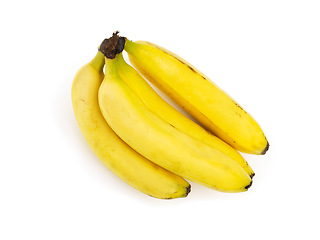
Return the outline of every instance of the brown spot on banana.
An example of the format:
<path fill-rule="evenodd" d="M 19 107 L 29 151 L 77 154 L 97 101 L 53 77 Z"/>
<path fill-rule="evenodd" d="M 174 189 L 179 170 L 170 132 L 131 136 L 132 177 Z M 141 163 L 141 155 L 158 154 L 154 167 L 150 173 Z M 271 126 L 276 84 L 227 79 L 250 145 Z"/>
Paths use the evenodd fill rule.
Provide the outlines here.
<path fill-rule="evenodd" d="M 247 113 L 237 102 L 233 101 L 236 106 L 240 108 L 243 112 Z"/>
<path fill-rule="evenodd" d="M 180 62 L 185 65 L 192 71 L 196 73 L 198 72 L 195 70 L 195 69 L 185 62 L 173 55 L 163 49 L 158 47 L 158 46 L 153 44 L 149 42 L 147 43 L 149 44 L 165 53 L 171 56 Z M 206 79 L 205 77 L 202 78 Z"/>

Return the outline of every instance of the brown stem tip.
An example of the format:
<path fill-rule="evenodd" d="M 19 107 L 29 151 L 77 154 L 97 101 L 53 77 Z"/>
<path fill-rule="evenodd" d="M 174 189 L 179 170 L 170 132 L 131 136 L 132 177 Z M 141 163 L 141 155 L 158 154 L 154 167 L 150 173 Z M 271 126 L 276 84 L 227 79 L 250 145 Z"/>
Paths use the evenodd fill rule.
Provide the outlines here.
<path fill-rule="evenodd" d="M 110 59 L 114 59 L 116 55 L 122 52 L 124 48 L 125 42 L 125 37 L 122 37 L 118 36 L 119 31 L 117 31 L 113 33 L 112 37 L 108 38 L 109 39 L 104 39 L 99 48 L 99 51 L 103 53 L 105 57 L 109 58 Z"/>
<path fill-rule="evenodd" d="M 244 188 L 247 190 L 251 187 L 253 182 L 252 181 Z"/>
<path fill-rule="evenodd" d="M 261 153 L 261 155 L 263 155 L 268 151 L 269 147 L 270 147 L 269 142 L 267 142 L 267 146 L 265 148 Z"/>

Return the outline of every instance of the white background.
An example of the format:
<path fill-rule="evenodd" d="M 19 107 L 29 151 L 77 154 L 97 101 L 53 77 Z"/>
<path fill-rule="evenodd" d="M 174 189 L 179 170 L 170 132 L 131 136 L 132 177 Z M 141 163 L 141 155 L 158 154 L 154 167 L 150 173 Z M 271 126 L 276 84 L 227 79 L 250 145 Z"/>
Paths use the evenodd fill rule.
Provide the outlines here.
<path fill-rule="evenodd" d="M 320 1 L 272 1 L 124 1 L 30 1 L 2 1 L 0 5 L 0 21 L 1 25 L 0 52 L 1 67 L 0 74 L 1 145 L 0 166 L 0 239 L 91 239 L 260 239 L 320 239 L 319 226 L 319 181 L 320 158 L 319 151 L 320 119 L 319 115 L 320 45 Z M 241 104 L 261 125 L 271 145 L 270 149 L 265 156 L 244 155 L 256 173 L 253 185 L 247 193 L 232 194 L 220 193 L 192 183 L 192 191 L 187 198 L 172 200 L 158 200 L 142 194 L 120 180 L 98 160 L 87 145 L 76 123 L 71 105 L 70 90 L 74 75 L 79 68 L 93 57 L 99 44 L 116 30 L 120 30 L 120 34 L 132 40 L 147 40 L 163 46 L 184 58 L 207 75 Z"/>

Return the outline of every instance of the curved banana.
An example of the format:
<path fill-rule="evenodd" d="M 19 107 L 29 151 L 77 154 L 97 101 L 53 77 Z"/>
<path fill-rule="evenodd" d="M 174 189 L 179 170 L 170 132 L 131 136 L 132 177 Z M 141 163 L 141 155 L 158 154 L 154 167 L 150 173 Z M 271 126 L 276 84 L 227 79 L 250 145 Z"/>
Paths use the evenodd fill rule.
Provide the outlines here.
<path fill-rule="evenodd" d="M 257 122 L 237 103 L 229 96 L 217 86 L 213 83 L 202 73 L 190 64 L 178 56 L 161 47 L 151 43 L 143 41 L 132 42 L 126 38 L 125 48 L 134 67 L 148 80 L 165 93 L 203 125 L 208 130 L 241 152 L 253 154 L 265 154 L 269 146 L 268 142 L 263 132 Z"/>
<path fill-rule="evenodd" d="M 242 192 L 247 190 L 252 184 L 252 180 L 239 164 L 226 155 L 217 150 L 212 148 L 177 129 L 152 112 L 134 92 L 128 86 L 121 78 L 118 71 L 118 67 L 119 54 L 113 59 L 106 59 L 106 75 L 100 87 L 98 96 L 100 108 L 104 117 L 112 129 L 129 145 L 138 152 L 160 166 L 185 178 L 205 186 L 219 191 L 228 192 Z"/>
<path fill-rule="evenodd" d="M 92 61 L 82 67 L 77 73 L 74 79 L 72 87 L 72 101 L 75 117 L 82 133 L 90 147 L 97 156 L 110 170 L 127 183 L 141 192 L 156 198 L 167 199 L 186 197 L 190 190 L 190 184 L 182 178 L 166 170 L 146 159 L 131 148 L 116 135 L 105 121 L 101 113 L 98 102 L 98 91 L 101 83 L 104 77 L 103 69 L 104 65 L 104 55 L 99 51 Z M 110 106 L 107 102 L 107 108 Z"/>
<path fill-rule="evenodd" d="M 229 145 L 220 139 L 210 133 L 188 118 L 173 107 L 169 104 L 153 90 L 153 89 L 134 68 L 127 64 L 123 58 L 122 53 L 120 53 L 118 59 L 118 68 L 120 76 L 132 90 L 133 89 L 136 93 L 150 109 L 164 120 L 176 128 L 189 135 L 203 142 L 211 147 L 215 148 L 227 155 L 239 163 L 249 176 L 252 177 L 255 175 L 252 169 L 239 152 Z"/>

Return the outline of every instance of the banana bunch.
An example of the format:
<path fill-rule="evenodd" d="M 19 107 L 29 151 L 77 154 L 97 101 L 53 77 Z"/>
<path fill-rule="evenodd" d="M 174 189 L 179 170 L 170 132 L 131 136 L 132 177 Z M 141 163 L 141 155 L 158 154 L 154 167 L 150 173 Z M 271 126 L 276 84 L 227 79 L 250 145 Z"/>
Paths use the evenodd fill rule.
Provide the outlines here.
<path fill-rule="evenodd" d="M 184 60 L 165 49 L 150 43 L 141 41 L 133 42 L 115 32 L 112 37 L 103 41 L 95 57 L 78 71 L 73 81 L 72 90 L 72 103 L 77 122 L 83 135 L 96 156 L 116 175 L 136 189 L 155 198 L 170 199 L 188 196 L 191 188 L 188 180 L 221 192 L 245 192 L 252 184 L 252 178 L 256 174 L 238 151 L 254 154 L 264 154 L 268 149 L 269 145 L 260 127 L 244 109 L 199 71 Z M 170 105 L 154 91 L 145 78 L 154 84 L 188 112 L 205 127 L 198 125 Z M 127 64 L 122 55 L 123 49 L 127 52 L 131 63 L 135 68 Z"/>

